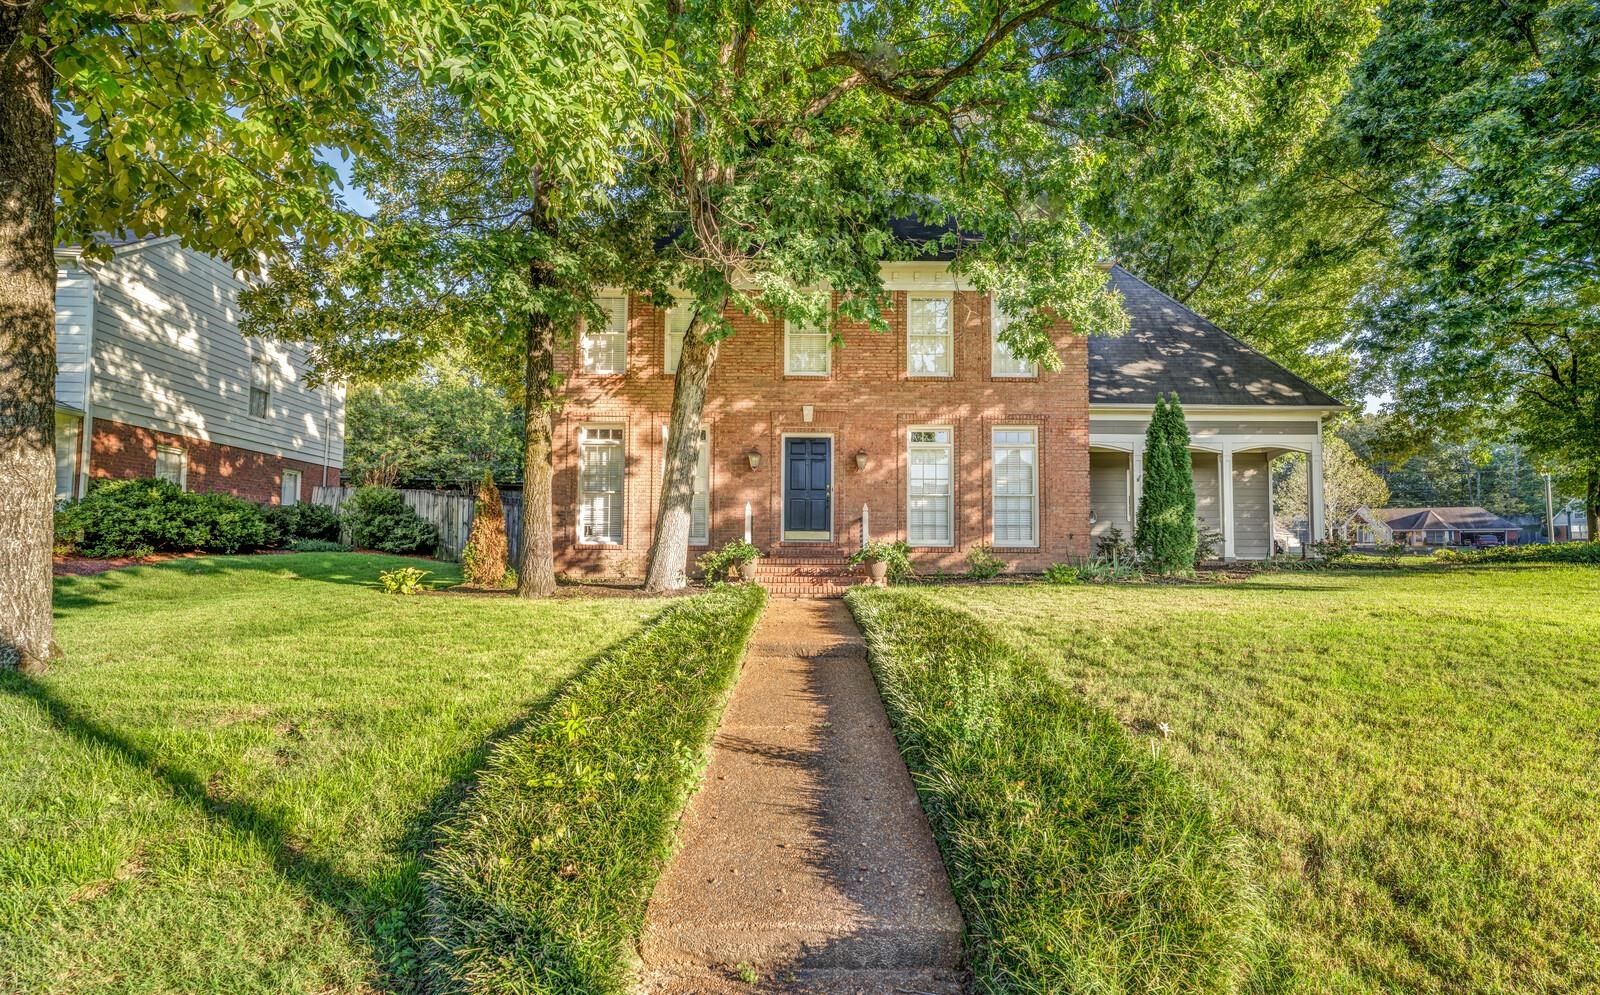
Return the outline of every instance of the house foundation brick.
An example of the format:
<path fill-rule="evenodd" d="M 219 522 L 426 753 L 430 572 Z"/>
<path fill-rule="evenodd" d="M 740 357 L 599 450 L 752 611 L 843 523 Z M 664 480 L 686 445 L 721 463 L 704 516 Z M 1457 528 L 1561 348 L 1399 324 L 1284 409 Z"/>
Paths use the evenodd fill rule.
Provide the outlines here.
<path fill-rule="evenodd" d="M 953 375 L 944 379 L 906 375 L 905 292 L 896 292 L 888 332 L 848 325 L 827 377 L 785 376 L 782 320 L 728 312 L 736 334 L 722 341 L 703 413 L 710 440 L 710 547 L 743 537 L 748 502 L 754 543 L 769 553 L 842 557 L 860 545 L 863 506 L 868 509 L 873 539 L 906 539 L 908 431 L 914 426 L 945 426 L 953 431 L 952 468 L 955 478 L 954 545 L 912 549 L 918 570 L 960 572 L 971 548 L 992 545 L 991 430 L 1000 426 L 1029 426 L 1038 429 L 1038 546 L 995 550 L 1013 570 L 1030 571 L 1089 553 L 1089 422 L 1086 341 L 1063 323 L 1053 332 L 1064 368 L 1032 378 L 992 377 L 989 298 L 968 292 L 953 293 Z M 587 374 L 578 367 L 576 343 L 563 348 L 557 367 L 568 376 L 554 442 L 554 522 L 558 571 L 581 576 L 642 577 L 662 484 L 663 454 L 674 380 L 665 370 L 665 313 L 637 296 L 628 299 L 626 375 Z M 822 544 L 782 541 L 782 438 L 787 434 L 826 434 L 833 438 L 833 539 Z M 623 541 L 615 546 L 579 542 L 577 506 L 579 435 L 584 425 L 622 426 L 626 459 Z M 759 468 L 748 465 L 752 449 L 761 455 Z M 856 453 L 865 453 L 865 469 L 857 469 Z M 691 545 L 691 560 L 707 547 Z"/>
<path fill-rule="evenodd" d="M 186 486 L 189 491 L 226 493 L 255 503 L 278 504 L 281 499 L 282 472 L 287 468 L 301 471 L 300 502 L 310 502 L 313 488 L 323 485 L 323 465 L 99 418 L 94 419 L 92 429 L 90 476 L 97 479 L 124 479 L 154 476 L 157 446 L 177 447 L 187 452 Z M 340 467 L 327 467 L 326 487 L 340 486 Z"/>

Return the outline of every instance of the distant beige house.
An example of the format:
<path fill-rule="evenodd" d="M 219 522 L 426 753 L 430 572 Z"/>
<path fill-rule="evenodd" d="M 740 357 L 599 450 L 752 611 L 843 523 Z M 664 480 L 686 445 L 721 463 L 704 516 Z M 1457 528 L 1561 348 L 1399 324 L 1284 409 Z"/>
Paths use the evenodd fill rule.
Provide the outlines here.
<path fill-rule="evenodd" d="M 110 261 L 86 261 L 74 247 L 57 250 L 56 499 L 81 498 L 93 478 L 160 477 L 191 490 L 227 492 L 256 502 L 293 504 L 310 498 L 313 486 L 338 486 L 343 457 L 344 399 L 342 387 L 309 388 L 303 384 L 308 359 L 302 347 L 244 338 L 239 331 L 238 294 L 245 286 L 229 265 L 215 258 L 183 248 L 175 237 L 114 242 Z"/>

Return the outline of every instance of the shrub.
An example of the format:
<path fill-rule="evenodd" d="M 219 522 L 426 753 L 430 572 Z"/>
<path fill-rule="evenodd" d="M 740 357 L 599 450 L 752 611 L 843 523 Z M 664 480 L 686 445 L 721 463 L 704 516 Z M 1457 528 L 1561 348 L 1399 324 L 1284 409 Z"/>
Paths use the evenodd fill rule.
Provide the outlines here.
<path fill-rule="evenodd" d="M 1197 536 L 1196 541 L 1195 562 L 1203 562 L 1217 559 L 1223 547 L 1223 536 L 1220 531 L 1201 524 L 1197 522 L 1196 531 Z"/>
<path fill-rule="evenodd" d="M 1000 574 L 1005 568 L 1006 562 L 994 553 L 991 546 L 978 546 L 970 550 L 966 559 L 968 566 L 966 576 L 971 579 L 982 580 L 990 579 Z"/>
<path fill-rule="evenodd" d="M 1130 562 L 1135 559 L 1135 551 L 1133 545 L 1127 540 L 1123 531 L 1118 527 L 1113 526 L 1105 531 L 1095 542 L 1095 555 L 1103 559 Z"/>
<path fill-rule="evenodd" d="M 1186 573 L 1193 570 L 1198 536 L 1196 532 L 1196 501 L 1187 425 L 1176 393 L 1168 400 L 1158 397 L 1146 434 L 1143 479 L 1135 533 L 1135 546 L 1142 562 L 1151 570 L 1165 574 Z"/>
<path fill-rule="evenodd" d="M 415 567 L 401 567 L 379 572 L 379 582 L 382 589 L 386 594 L 412 595 L 419 593 L 423 590 L 422 580 L 432 572 Z"/>
<path fill-rule="evenodd" d="M 1312 549 L 1316 556 L 1330 564 L 1334 564 L 1347 559 L 1353 554 L 1352 545 L 1347 536 L 1339 533 L 1330 533 L 1327 537 L 1314 543 Z"/>
<path fill-rule="evenodd" d="M 63 508 L 57 515 L 57 548 L 93 557 L 145 556 L 155 552 L 205 552 L 238 553 L 268 546 L 272 533 L 259 506 L 225 494 L 192 494 L 167 481 L 142 478 L 98 482 L 81 501 Z"/>
<path fill-rule="evenodd" d="M 1058 585 L 1074 585 L 1080 583 L 1081 579 L 1079 567 L 1070 564 L 1059 563 L 1048 566 L 1043 573 L 1043 578 L 1046 583 Z"/>
<path fill-rule="evenodd" d="M 1588 541 L 1550 544 L 1511 545 L 1470 550 L 1440 549 L 1434 555 L 1441 563 L 1480 564 L 1532 562 L 1600 565 L 1600 541 Z"/>
<path fill-rule="evenodd" d="M 509 551 L 503 504 L 491 472 L 486 471 L 479 489 L 468 539 L 462 558 L 464 576 L 467 584 L 477 587 L 486 588 L 501 586 L 507 570 Z"/>
<path fill-rule="evenodd" d="M 440 832 L 440 844 L 430 853 L 431 935 L 439 939 L 439 991 L 619 994 L 635 990 L 632 968 L 650 894 L 673 851 L 678 819 L 701 774 L 707 750 L 766 596 L 759 586 L 728 587 L 671 604 L 642 632 L 608 652 L 568 686 L 554 706 L 497 745 L 463 808 Z"/>
<path fill-rule="evenodd" d="M 268 506 L 265 510 L 265 516 L 272 532 L 271 539 L 273 545 L 289 545 L 302 540 L 337 542 L 340 538 L 340 523 L 338 515 L 329 507 L 307 503 L 285 506 Z"/>
<path fill-rule="evenodd" d="M 909 558 L 910 548 L 908 543 L 902 540 L 891 542 L 880 540 L 869 540 L 862 548 L 851 554 L 847 562 L 853 567 L 868 563 L 879 562 L 887 564 L 886 579 L 892 583 L 904 583 L 915 579 L 916 575 Z"/>
<path fill-rule="evenodd" d="M 301 539 L 293 542 L 288 548 L 296 552 L 349 552 L 351 547 L 341 542 L 316 539 Z"/>
<path fill-rule="evenodd" d="M 354 547 L 372 549 L 397 554 L 431 554 L 438 544 L 437 530 L 408 506 L 399 491 L 384 487 L 359 487 L 345 505 L 344 520 L 350 531 L 350 540 Z"/>
<path fill-rule="evenodd" d="M 738 539 L 727 543 L 719 549 L 709 551 L 699 557 L 696 562 L 707 581 L 713 582 L 731 579 L 735 570 L 744 563 L 753 562 L 761 557 L 761 551 L 752 544 Z"/>
<path fill-rule="evenodd" d="M 1132 738 L 1113 717 L 1050 676 L 1048 664 L 1006 643 L 970 613 L 940 605 L 924 594 L 859 587 L 845 596 L 866 637 L 874 674 L 965 919 L 969 959 L 980 992 L 1233 992 L 1258 956 L 1263 917 L 1249 885 L 1248 855 L 1239 837 L 1172 764 Z"/>

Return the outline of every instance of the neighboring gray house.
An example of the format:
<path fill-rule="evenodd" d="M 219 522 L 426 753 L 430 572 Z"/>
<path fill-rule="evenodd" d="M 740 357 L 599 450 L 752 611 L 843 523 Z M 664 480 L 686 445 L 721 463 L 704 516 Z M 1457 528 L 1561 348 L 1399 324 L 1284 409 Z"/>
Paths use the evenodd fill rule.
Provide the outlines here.
<path fill-rule="evenodd" d="M 171 237 L 114 242 L 110 261 L 88 261 L 74 248 L 57 250 L 56 498 L 82 497 L 91 478 L 162 477 L 192 490 L 223 491 L 258 502 L 291 503 L 309 499 L 313 486 L 338 484 L 343 457 L 344 396 L 342 387 L 307 388 L 303 382 L 307 357 L 303 347 L 243 338 L 238 327 L 238 293 L 245 285 L 225 262 L 183 247 Z"/>
<path fill-rule="evenodd" d="M 1482 536 L 1491 536 L 1503 544 L 1516 543 L 1521 535 L 1517 524 L 1477 506 L 1398 508 L 1373 509 L 1372 513 L 1392 534 L 1393 540 L 1409 547 L 1424 547 L 1471 546 Z"/>

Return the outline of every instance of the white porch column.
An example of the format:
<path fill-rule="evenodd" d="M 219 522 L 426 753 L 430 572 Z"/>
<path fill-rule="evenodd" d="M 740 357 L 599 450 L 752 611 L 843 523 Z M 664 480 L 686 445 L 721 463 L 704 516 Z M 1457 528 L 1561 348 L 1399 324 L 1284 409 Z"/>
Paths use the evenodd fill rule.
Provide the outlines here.
<path fill-rule="evenodd" d="M 1319 421 L 1318 430 L 1311 443 L 1311 449 L 1307 463 L 1308 481 L 1308 542 L 1313 544 L 1322 540 L 1324 536 L 1324 485 L 1323 448 Z"/>
<path fill-rule="evenodd" d="M 1130 511 L 1130 533 L 1127 539 L 1131 543 L 1133 530 L 1137 527 L 1139 505 L 1141 500 L 1143 468 L 1143 445 L 1142 440 L 1134 443 L 1131 450 L 1130 499 L 1129 503 Z"/>
<path fill-rule="evenodd" d="M 1222 554 L 1225 561 L 1233 561 L 1235 556 L 1234 498 L 1233 477 L 1233 451 L 1231 441 L 1224 439 L 1218 459 L 1219 465 L 1219 491 L 1221 530 L 1223 538 Z"/>

